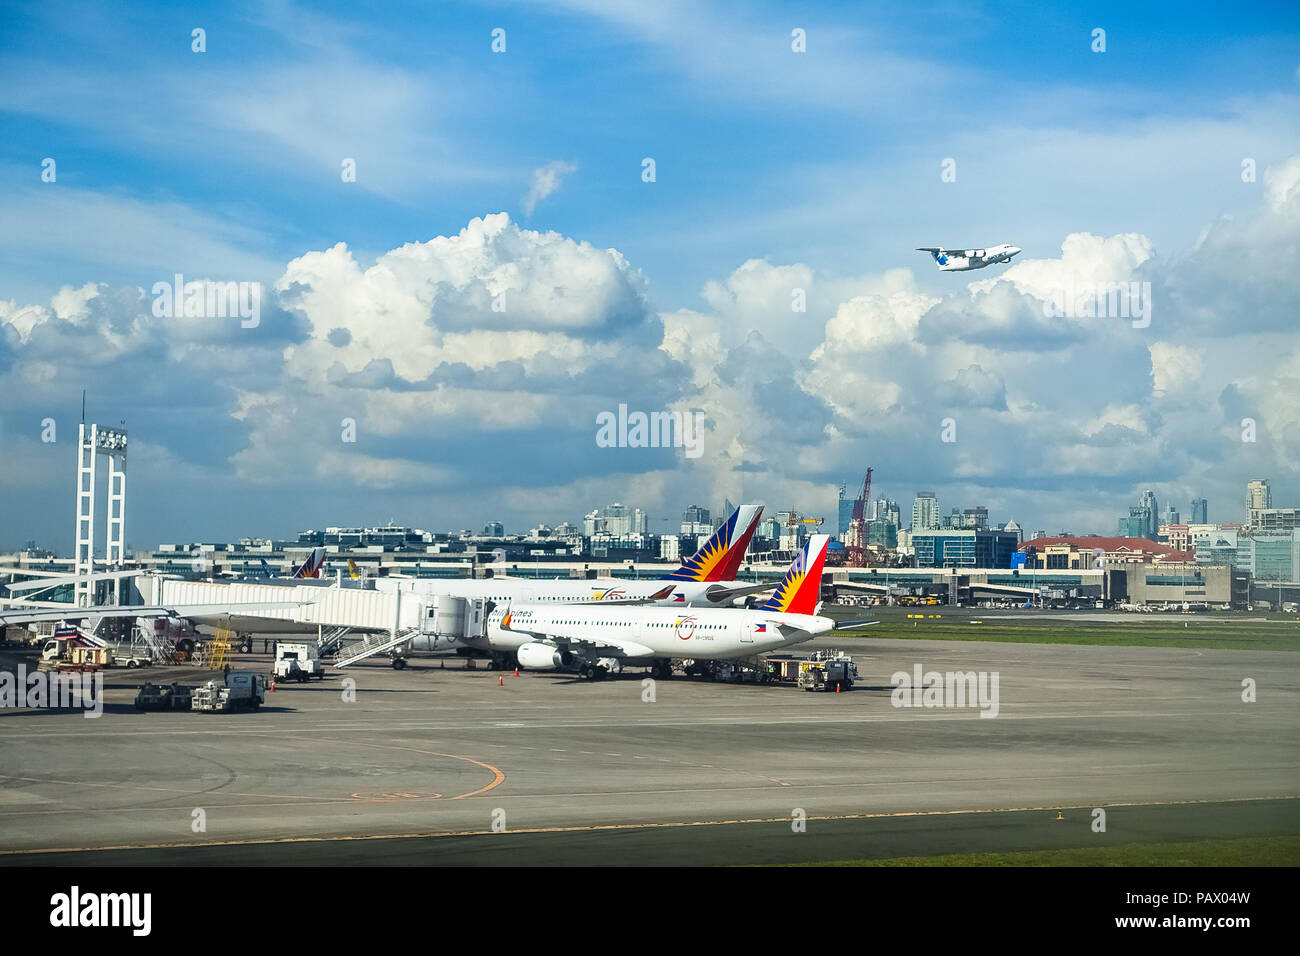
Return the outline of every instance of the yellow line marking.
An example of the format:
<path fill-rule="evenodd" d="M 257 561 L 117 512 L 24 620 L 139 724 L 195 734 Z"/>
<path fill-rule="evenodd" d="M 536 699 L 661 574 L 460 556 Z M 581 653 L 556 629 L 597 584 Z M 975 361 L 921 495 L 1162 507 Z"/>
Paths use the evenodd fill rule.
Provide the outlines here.
<path fill-rule="evenodd" d="M 0 857 L 53 853 L 93 852 L 127 850 L 197 848 L 216 846 L 245 846 L 406 839 L 423 839 L 494 834 L 492 830 L 453 831 L 358 835 L 298 837 L 220 841 L 9 850 L 0 850 Z M 1056 811 L 1061 810 L 1090 810 L 1098 805 L 1110 808 L 1199 805 L 1300 799 L 1300 795 L 1170 801 L 1144 801 L 1079 805 L 941 810 L 896 811 L 875 813 L 808 816 L 807 820 L 822 821 Z M 503 831 L 512 834 L 525 834 L 645 830 L 742 824 L 789 823 L 789 816 L 766 818 L 693 821 L 671 821 L 652 823 L 588 825 L 525 828 Z"/>

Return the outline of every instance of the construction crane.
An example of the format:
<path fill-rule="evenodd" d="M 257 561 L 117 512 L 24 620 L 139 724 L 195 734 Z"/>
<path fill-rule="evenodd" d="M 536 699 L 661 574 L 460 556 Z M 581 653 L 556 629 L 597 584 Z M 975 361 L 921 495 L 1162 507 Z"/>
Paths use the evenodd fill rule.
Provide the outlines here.
<path fill-rule="evenodd" d="M 851 520 L 845 535 L 846 567 L 869 567 L 870 555 L 867 528 L 866 509 L 870 496 L 870 490 L 873 467 L 868 467 L 860 494 L 854 503 Z"/>
<path fill-rule="evenodd" d="M 805 517 L 794 511 L 784 511 L 777 514 L 778 519 L 784 519 L 785 527 L 792 529 L 797 528 L 800 524 L 820 528 L 825 521 L 825 517 Z"/>
<path fill-rule="evenodd" d="M 790 539 L 792 548 L 799 548 L 799 542 L 802 538 L 801 527 L 809 533 L 815 533 L 826 520 L 822 517 L 806 517 L 795 511 L 783 511 L 777 513 L 777 518 L 786 530 L 781 534 L 783 539 Z"/>

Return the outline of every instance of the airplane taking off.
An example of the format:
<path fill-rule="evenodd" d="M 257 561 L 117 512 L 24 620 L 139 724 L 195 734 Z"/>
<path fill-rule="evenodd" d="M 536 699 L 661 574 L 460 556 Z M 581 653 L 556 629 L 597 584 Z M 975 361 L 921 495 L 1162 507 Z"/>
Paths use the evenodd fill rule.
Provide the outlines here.
<path fill-rule="evenodd" d="M 873 622 L 838 624 L 831 618 L 819 616 L 821 579 L 829 535 L 813 535 L 796 557 L 770 599 L 753 610 L 704 608 L 686 614 L 669 607 L 637 606 L 559 605 L 523 603 L 493 612 L 489 619 L 489 640 L 498 651 L 512 645 L 520 665 L 534 670 L 577 666 L 582 677 L 600 680 L 610 668 L 621 670 L 624 664 L 653 665 L 657 677 L 670 677 L 673 658 L 728 660 L 754 657 L 765 652 L 807 640 L 840 627 L 859 626 Z"/>
<path fill-rule="evenodd" d="M 918 247 L 917 251 L 929 252 L 940 271 L 967 271 L 986 267 L 993 264 L 1009 263 L 1013 257 L 1023 251 L 1018 247 L 1006 243 L 984 249 L 947 249 L 943 247 Z"/>

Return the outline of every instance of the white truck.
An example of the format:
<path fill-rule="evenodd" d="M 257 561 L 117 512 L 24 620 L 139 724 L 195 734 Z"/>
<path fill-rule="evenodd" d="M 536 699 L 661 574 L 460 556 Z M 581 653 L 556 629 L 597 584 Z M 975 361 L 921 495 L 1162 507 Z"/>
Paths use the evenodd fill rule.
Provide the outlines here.
<path fill-rule="evenodd" d="M 258 710 L 265 700 L 267 682 L 264 675 L 250 672 L 231 672 L 223 681 L 211 680 L 193 690 L 191 700 L 191 709 L 198 712 L 228 712 L 244 710 Z"/>
<path fill-rule="evenodd" d="M 318 651 L 315 643 L 294 643 L 278 642 L 276 650 L 276 659 L 274 667 L 274 675 L 277 680 L 295 680 L 303 683 L 313 677 L 319 680 L 324 680 L 324 667 L 318 656 Z"/>
<path fill-rule="evenodd" d="M 112 667 L 134 668 L 152 666 L 151 655 L 134 653 L 130 648 L 114 648 L 103 642 L 80 635 L 61 636 L 48 639 L 41 649 L 39 668 L 47 670 L 70 669 L 94 669 Z"/>

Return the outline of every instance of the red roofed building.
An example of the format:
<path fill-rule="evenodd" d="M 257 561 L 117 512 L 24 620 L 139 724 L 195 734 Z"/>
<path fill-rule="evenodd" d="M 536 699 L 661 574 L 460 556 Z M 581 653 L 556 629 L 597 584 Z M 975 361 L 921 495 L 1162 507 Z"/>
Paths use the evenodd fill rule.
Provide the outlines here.
<path fill-rule="evenodd" d="M 1025 568 L 1060 569 L 1096 569 L 1095 556 L 1097 551 L 1104 552 L 1107 566 L 1118 564 L 1177 562 L 1195 562 L 1193 550 L 1183 550 L 1143 538 L 1090 536 L 1037 538 L 1024 542 L 1018 550 L 1027 554 Z"/>

